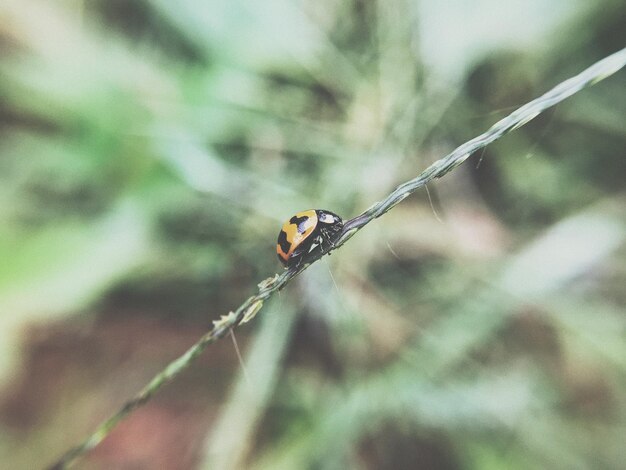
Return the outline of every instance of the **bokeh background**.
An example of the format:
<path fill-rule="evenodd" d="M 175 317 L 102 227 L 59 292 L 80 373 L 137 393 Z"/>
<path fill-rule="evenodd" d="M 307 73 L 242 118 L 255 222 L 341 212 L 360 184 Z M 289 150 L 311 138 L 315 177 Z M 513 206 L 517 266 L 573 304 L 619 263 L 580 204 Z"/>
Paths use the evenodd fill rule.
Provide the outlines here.
<path fill-rule="evenodd" d="M 480 133 L 509 112 L 626 44 L 626 3 L 620 0 L 447 0 L 268 0 L 261 2 L 234 0 L 4 0 L 0 9 L 0 463 L 6 469 L 41 469 L 81 440 L 223 315 L 254 293 L 258 282 L 282 269 L 274 254 L 280 224 L 298 210 L 323 207 L 350 219 L 458 145 Z M 310 268 L 270 301 L 255 320 L 235 331 L 242 361 L 229 337 L 210 347 L 197 363 L 123 423 L 76 469 L 619 469 L 626 459 L 626 185 L 626 75 L 623 71 L 540 116 L 410 198 L 368 226 L 342 248 Z"/>

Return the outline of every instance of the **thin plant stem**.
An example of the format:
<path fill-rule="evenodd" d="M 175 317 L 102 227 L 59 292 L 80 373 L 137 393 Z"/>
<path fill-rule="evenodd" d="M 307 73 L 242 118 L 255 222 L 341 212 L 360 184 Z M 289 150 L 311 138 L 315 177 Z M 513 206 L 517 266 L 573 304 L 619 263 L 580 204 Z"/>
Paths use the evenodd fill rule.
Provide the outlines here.
<path fill-rule="evenodd" d="M 583 89 L 596 83 L 617 72 L 626 65 L 626 48 L 625 48 L 597 62 L 579 74 L 562 82 L 548 92 L 524 105 L 496 123 L 484 133 L 463 144 L 441 159 L 436 161 L 415 178 L 400 185 L 384 199 L 376 203 L 361 214 L 346 222 L 334 245 L 308 262 L 262 281 L 258 286 L 258 292 L 249 298 L 235 310 L 215 321 L 213 328 L 204 335 L 182 355 L 169 364 L 146 385 L 137 395 L 129 400 L 112 416 L 100 424 L 95 431 L 81 443 L 67 451 L 58 461 L 49 467 L 50 470 L 61 470 L 67 468 L 81 456 L 98 445 L 115 427 L 118 423 L 147 402 L 166 384 L 174 379 L 194 361 L 210 344 L 223 337 L 235 327 L 252 319 L 262 307 L 264 302 L 288 283 L 301 272 L 324 255 L 342 245 L 368 223 L 384 214 L 418 189 L 435 179 L 440 178 L 467 160 L 472 154 L 527 123 L 541 113 Z"/>

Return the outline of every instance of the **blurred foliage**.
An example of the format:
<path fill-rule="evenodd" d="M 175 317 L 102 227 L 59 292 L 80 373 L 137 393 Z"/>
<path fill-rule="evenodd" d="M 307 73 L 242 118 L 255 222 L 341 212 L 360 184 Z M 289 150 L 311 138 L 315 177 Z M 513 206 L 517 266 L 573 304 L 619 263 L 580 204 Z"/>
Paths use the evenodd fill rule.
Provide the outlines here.
<path fill-rule="evenodd" d="M 496 2 L 363 1 L 267 2 L 131 0 L 6 0 L 0 8 L 0 423 L 0 458 L 6 468 L 40 468 L 81 439 L 210 326 L 210 322 L 240 304 L 260 281 L 279 268 L 273 246 L 281 222 L 300 209 L 327 208 L 349 219 L 459 144 L 481 132 L 508 112 L 626 44 L 626 4 L 615 0 Z M 333 256 L 309 269 L 236 336 L 245 361 L 240 365 L 230 340 L 214 345 L 198 364 L 112 433 L 78 468 L 160 468 L 357 469 L 623 468 L 626 427 L 626 263 L 624 210 L 626 79 L 623 71 L 520 128 L 372 224 Z"/>

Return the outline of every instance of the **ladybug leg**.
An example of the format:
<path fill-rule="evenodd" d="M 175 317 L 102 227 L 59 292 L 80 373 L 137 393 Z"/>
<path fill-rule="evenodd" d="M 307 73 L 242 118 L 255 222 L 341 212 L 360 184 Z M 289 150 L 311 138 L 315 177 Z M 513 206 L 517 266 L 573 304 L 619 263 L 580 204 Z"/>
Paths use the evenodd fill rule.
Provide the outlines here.
<path fill-rule="evenodd" d="M 304 258 L 302 257 L 300 257 L 297 262 L 294 266 L 294 269 L 300 268 L 298 267 L 301 265 Z"/>
<path fill-rule="evenodd" d="M 327 231 L 324 231 L 320 237 L 320 247 L 324 253 L 326 253 L 333 248 L 335 248 L 335 245 L 330 235 Z M 332 253 L 328 253 L 329 255 Z"/>
<path fill-rule="evenodd" d="M 324 230 L 321 235 L 320 238 L 329 245 L 329 249 L 331 248 L 335 248 L 335 244 L 333 239 L 333 235 L 339 231 L 333 230 Z"/>
<path fill-rule="evenodd" d="M 309 254 L 319 245 L 314 243 L 307 248 L 306 246 L 300 246 L 294 251 L 291 258 L 298 261 L 294 261 L 292 265 L 293 268 L 296 269 L 302 264 L 307 261 Z"/>

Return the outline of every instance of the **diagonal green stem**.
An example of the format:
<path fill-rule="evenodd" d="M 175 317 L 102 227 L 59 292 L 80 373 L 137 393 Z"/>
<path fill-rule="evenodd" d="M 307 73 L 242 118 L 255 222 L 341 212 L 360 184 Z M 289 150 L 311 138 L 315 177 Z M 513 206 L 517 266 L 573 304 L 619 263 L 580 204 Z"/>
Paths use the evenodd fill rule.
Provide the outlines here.
<path fill-rule="evenodd" d="M 415 178 L 399 186 L 383 200 L 378 202 L 361 214 L 345 223 L 343 230 L 334 246 L 329 250 L 320 254 L 308 264 L 293 268 L 281 274 L 267 279 L 260 283 L 258 293 L 248 298 L 237 310 L 226 315 L 214 323 L 214 327 L 181 356 L 173 361 L 134 397 L 125 403 L 118 412 L 99 425 L 95 432 L 80 444 L 66 452 L 56 463 L 49 467 L 50 470 L 61 470 L 67 468 L 78 458 L 99 444 L 121 420 L 151 399 L 164 385 L 172 380 L 188 367 L 210 345 L 241 323 L 250 320 L 262 308 L 263 302 L 289 282 L 312 263 L 328 252 L 341 246 L 359 230 L 374 219 L 381 216 L 418 189 L 434 179 L 441 177 L 468 159 L 472 154 L 528 122 L 544 111 L 583 89 L 596 83 L 618 71 L 626 65 L 626 48 L 625 48 L 597 62 L 579 74 L 561 83 L 543 95 L 517 109 L 512 113 L 495 124 L 484 133 L 458 147 L 448 155 L 432 164 Z"/>
<path fill-rule="evenodd" d="M 559 103 L 575 93 L 604 79 L 617 72 L 626 65 L 626 47 L 597 62 L 577 75 L 566 80 L 541 96 L 522 106 L 496 123 L 484 133 L 458 147 L 446 156 L 434 163 L 412 180 L 406 182 L 399 186 L 383 200 L 378 202 L 357 217 L 346 222 L 343 233 L 336 245 L 340 246 L 357 231 L 372 220 L 382 215 L 418 189 L 434 179 L 439 178 L 461 164 L 474 153 L 490 144 L 512 131 L 524 125 L 549 108 Z"/>

